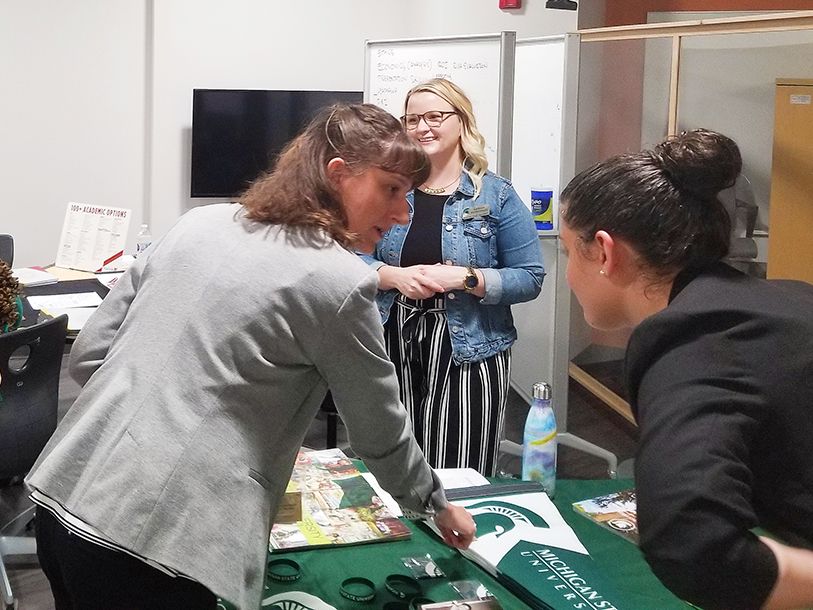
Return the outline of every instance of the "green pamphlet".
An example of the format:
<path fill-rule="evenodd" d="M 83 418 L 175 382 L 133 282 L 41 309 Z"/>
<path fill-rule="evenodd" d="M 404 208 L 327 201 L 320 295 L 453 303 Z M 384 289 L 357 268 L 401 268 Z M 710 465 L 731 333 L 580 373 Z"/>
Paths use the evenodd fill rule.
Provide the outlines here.
<path fill-rule="evenodd" d="M 583 545 L 544 492 L 535 492 L 456 501 L 453 503 L 469 509 L 477 524 L 477 539 L 463 554 L 488 571 L 526 602 L 530 608 L 562 610 L 622 610 L 618 597 L 605 580 Z"/>

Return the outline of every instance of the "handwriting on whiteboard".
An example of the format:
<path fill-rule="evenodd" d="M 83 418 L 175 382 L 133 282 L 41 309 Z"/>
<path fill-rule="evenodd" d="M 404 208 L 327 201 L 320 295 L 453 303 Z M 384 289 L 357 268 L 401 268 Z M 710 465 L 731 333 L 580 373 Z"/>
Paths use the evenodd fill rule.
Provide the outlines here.
<path fill-rule="evenodd" d="M 376 49 L 376 55 L 378 60 L 374 66 L 374 77 L 370 94 L 370 101 L 385 108 L 391 104 L 394 96 L 403 96 L 410 87 L 430 78 L 446 78 L 454 81 L 453 73 L 487 71 L 489 67 L 488 62 L 482 61 L 436 60 L 429 59 L 392 61 L 394 54 L 393 49 Z"/>

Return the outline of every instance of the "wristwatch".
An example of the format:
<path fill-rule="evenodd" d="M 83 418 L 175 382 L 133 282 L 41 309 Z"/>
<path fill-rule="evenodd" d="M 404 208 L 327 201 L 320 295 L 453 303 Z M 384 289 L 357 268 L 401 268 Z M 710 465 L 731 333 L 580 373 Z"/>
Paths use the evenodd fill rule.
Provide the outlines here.
<path fill-rule="evenodd" d="M 470 265 L 465 276 L 463 282 L 463 288 L 465 292 L 471 292 L 476 289 L 479 284 L 479 278 L 472 267 Z"/>

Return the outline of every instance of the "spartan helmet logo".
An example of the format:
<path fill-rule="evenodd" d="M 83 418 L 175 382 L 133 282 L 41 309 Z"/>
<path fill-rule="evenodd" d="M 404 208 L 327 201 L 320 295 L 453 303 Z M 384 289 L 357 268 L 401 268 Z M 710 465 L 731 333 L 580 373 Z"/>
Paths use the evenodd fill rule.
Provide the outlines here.
<path fill-rule="evenodd" d="M 546 521 L 537 514 L 522 507 L 511 503 L 491 500 L 470 505 L 466 507 L 474 519 L 477 527 L 478 539 L 490 535 L 499 537 L 517 526 L 530 526 L 544 528 L 550 527 Z"/>
<path fill-rule="evenodd" d="M 279 594 L 264 598 L 261 604 L 262 610 L 337 610 L 334 606 L 328 604 L 316 596 L 300 591 L 291 591 Z M 228 610 L 233 607 L 218 603 L 218 610 Z"/>

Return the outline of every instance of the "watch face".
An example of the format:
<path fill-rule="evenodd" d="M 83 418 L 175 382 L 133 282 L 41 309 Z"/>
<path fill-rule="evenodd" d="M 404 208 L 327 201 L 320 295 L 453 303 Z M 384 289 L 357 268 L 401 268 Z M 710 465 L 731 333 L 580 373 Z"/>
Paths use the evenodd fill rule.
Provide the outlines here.
<path fill-rule="evenodd" d="M 464 282 L 464 286 L 468 289 L 473 289 L 477 287 L 479 282 L 476 274 L 470 274 L 465 277 Z"/>

